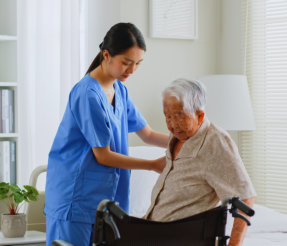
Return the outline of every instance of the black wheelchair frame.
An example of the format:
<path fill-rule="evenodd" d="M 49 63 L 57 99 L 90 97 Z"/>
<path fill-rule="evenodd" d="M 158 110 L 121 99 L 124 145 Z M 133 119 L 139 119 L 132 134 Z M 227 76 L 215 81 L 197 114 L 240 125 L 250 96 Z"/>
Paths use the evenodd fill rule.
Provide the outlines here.
<path fill-rule="evenodd" d="M 248 216 L 253 216 L 255 212 L 238 197 L 227 197 L 222 201 L 222 205 L 213 209 L 179 220 L 168 222 L 156 222 L 130 216 L 118 206 L 116 202 L 108 200 L 103 200 L 98 206 L 95 220 L 93 238 L 93 246 L 170 246 L 180 245 L 181 246 L 225 246 L 229 236 L 225 236 L 225 231 L 227 219 L 227 212 L 229 211 L 233 217 L 242 219 L 249 225 L 251 224 L 245 216 L 238 212 L 238 208 Z M 55 240 L 52 245 L 57 246 L 71 246 L 73 245 L 62 240 Z"/>
<path fill-rule="evenodd" d="M 114 201 L 104 200 L 99 204 L 95 220 L 93 240 L 93 245 L 98 246 L 106 245 L 117 246 L 126 245 L 151 246 L 166 245 L 164 246 L 175 245 L 179 245 L 183 246 L 187 245 L 206 246 L 224 246 L 229 237 L 225 235 L 225 230 L 227 219 L 227 210 L 231 213 L 233 217 L 242 219 L 249 225 L 251 224 L 245 216 L 238 212 L 238 209 L 250 216 L 254 216 L 254 211 L 237 197 L 226 197 L 220 206 L 202 213 L 194 215 L 190 217 L 170 222 L 158 222 L 141 219 L 127 215 Z M 231 208 L 228 210 L 228 204 L 231 204 Z"/>

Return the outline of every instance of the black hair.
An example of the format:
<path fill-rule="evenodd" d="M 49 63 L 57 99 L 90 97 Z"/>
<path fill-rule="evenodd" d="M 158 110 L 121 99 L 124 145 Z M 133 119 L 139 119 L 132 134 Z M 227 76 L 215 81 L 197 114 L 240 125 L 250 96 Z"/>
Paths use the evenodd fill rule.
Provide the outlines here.
<path fill-rule="evenodd" d="M 120 54 L 124 52 L 128 49 L 132 47 L 137 46 L 145 51 L 146 51 L 146 47 L 144 39 L 142 34 L 138 28 L 134 24 L 130 23 L 118 23 L 111 27 L 105 36 L 103 42 L 99 45 L 100 51 L 94 59 L 86 73 L 87 74 L 89 73 L 101 64 L 103 57 L 102 51 L 107 50 L 112 57 L 116 55 Z"/>

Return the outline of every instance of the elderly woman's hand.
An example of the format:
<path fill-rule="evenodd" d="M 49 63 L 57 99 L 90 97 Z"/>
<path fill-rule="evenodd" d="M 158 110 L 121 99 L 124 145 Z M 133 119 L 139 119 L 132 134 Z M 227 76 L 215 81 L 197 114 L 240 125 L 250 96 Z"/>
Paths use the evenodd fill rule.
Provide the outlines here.
<path fill-rule="evenodd" d="M 164 156 L 155 160 L 154 161 L 153 170 L 159 173 L 161 173 L 165 167 L 166 165 L 166 157 Z"/>

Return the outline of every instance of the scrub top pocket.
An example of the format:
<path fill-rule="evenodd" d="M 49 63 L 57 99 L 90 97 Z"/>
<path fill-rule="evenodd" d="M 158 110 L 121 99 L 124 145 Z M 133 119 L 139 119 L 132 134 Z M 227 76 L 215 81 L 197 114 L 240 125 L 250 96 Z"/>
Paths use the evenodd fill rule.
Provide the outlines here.
<path fill-rule="evenodd" d="M 119 174 L 115 172 L 90 172 L 86 171 L 84 175 L 82 194 L 83 207 L 87 207 L 89 209 L 96 209 L 98 205 L 98 203 L 104 199 L 114 200 L 118 184 L 119 178 Z"/>

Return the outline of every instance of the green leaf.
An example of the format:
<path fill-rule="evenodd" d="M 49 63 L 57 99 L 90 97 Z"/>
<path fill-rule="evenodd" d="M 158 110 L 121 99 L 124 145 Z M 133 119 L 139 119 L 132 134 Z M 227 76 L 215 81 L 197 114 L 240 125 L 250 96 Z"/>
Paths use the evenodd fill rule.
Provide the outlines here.
<path fill-rule="evenodd" d="M 14 211 L 17 207 L 19 205 L 15 205 L 21 203 L 24 201 L 28 202 L 31 201 L 36 201 L 38 197 L 39 193 L 38 193 L 37 189 L 32 186 L 28 185 L 24 185 L 24 189 L 21 190 L 18 185 L 14 184 L 4 183 L 6 182 L 1 182 L 0 185 L 0 200 L 4 199 L 9 198 L 9 205 L 7 204 L 8 207 L 10 211 Z"/>
<path fill-rule="evenodd" d="M 38 197 L 38 196 L 34 194 L 31 194 L 28 196 L 29 200 L 33 201 L 37 201 Z"/>
<path fill-rule="evenodd" d="M 37 189 L 32 186 L 26 185 L 24 185 L 24 188 L 30 193 L 37 195 L 39 194 L 37 190 Z"/>
<path fill-rule="evenodd" d="M 8 194 L 9 190 L 10 189 L 6 189 L 2 188 L 1 190 L 0 188 L 0 195 L 3 195 Z"/>
<path fill-rule="evenodd" d="M 9 184 L 4 182 L 1 182 L 0 185 L 0 194 L 3 194 L 1 195 L 6 194 L 9 192 Z"/>
<path fill-rule="evenodd" d="M 11 184 L 10 187 L 11 191 L 14 192 L 21 192 L 21 189 L 17 186 L 19 185 L 13 184 Z"/>
<path fill-rule="evenodd" d="M 9 188 L 9 183 L 3 182 L 0 183 L 0 188 L 5 187 L 7 187 L 8 186 Z"/>
<path fill-rule="evenodd" d="M 15 191 L 14 196 L 15 203 L 19 204 L 20 203 L 25 199 L 24 195 L 20 192 L 16 192 Z"/>
<path fill-rule="evenodd" d="M 9 197 L 5 194 L 0 194 L 0 200 L 2 200 L 7 198 Z"/>

